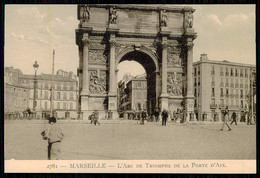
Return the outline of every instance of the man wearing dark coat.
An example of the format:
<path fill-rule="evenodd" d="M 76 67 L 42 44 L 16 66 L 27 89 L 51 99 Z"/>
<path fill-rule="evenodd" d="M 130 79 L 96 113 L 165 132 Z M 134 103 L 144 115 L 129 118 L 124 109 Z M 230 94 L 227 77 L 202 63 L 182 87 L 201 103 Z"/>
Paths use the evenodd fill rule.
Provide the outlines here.
<path fill-rule="evenodd" d="M 237 126 L 236 118 L 236 114 L 237 113 L 233 112 L 231 118 L 232 118 L 232 122 L 230 124 L 231 126 L 234 121 Z"/>
<path fill-rule="evenodd" d="M 165 108 L 164 110 L 163 108 L 162 114 L 161 112 L 162 118 L 162 126 L 166 126 L 166 122 L 168 117 L 168 113 Z"/>
<path fill-rule="evenodd" d="M 155 117 L 156 122 L 158 122 L 159 115 L 160 113 L 158 108 L 156 108 L 155 111 L 154 115 Z"/>

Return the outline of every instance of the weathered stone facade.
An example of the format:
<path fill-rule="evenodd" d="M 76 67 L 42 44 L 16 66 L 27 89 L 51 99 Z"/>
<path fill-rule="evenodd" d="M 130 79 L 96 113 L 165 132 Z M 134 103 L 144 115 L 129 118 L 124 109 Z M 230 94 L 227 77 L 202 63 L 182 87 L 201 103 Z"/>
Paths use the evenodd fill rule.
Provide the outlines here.
<path fill-rule="evenodd" d="M 109 110 L 113 113 L 113 118 L 117 118 L 117 65 L 124 60 L 133 60 L 140 63 L 146 71 L 147 77 L 147 108 L 150 113 L 157 107 L 161 109 L 175 110 L 183 104 L 186 108 L 188 112 L 193 112 L 194 102 L 192 75 L 193 49 L 193 40 L 197 37 L 193 29 L 193 15 L 194 9 L 187 7 L 167 7 L 132 5 L 92 5 L 78 5 L 78 14 L 79 26 L 76 32 L 76 42 L 79 47 L 79 64 L 78 75 L 80 79 L 80 107 L 84 114 L 84 119 L 87 119 L 88 115 L 95 110 L 100 111 L 101 117 L 104 117 Z"/>

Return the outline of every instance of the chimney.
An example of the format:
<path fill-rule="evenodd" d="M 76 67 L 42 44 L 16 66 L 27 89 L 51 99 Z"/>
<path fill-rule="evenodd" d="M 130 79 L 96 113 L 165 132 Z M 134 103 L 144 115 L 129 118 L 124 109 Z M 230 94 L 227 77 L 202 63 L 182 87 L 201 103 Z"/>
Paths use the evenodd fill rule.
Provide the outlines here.
<path fill-rule="evenodd" d="M 202 55 L 201 53 L 200 61 L 204 61 L 208 60 L 207 54 L 203 53 Z"/>

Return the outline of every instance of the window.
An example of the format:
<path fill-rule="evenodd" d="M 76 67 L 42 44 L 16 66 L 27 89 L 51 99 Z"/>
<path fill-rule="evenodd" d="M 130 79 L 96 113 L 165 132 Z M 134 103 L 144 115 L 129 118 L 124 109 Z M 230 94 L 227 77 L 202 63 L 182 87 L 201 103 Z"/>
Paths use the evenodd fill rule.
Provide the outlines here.
<path fill-rule="evenodd" d="M 229 76 L 229 71 L 227 67 L 226 70 L 226 76 Z"/>
<path fill-rule="evenodd" d="M 57 92 L 57 100 L 60 100 L 61 96 L 60 98 L 60 92 Z"/>
<path fill-rule="evenodd" d="M 229 95 L 229 91 L 230 90 L 226 89 L 226 94 L 227 98 Z"/>
<path fill-rule="evenodd" d="M 223 76 L 223 67 L 220 67 L 220 76 Z"/>
<path fill-rule="evenodd" d="M 73 92 L 70 92 L 70 99 L 73 100 L 74 99 L 73 96 Z"/>
<path fill-rule="evenodd" d="M 224 106 L 224 99 L 220 99 L 220 105 L 223 106 Z"/>
<path fill-rule="evenodd" d="M 198 86 L 200 86 L 200 76 L 198 79 Z"/>
<path fill-rule="evenodd" d="M 67 100 L 67 92 L 63 92 L 63 99 L 66 100 Z"/>
<path fill-rule="evenodd" d="M 220 95 L 223 96 L 224 95 L 223 90 L 223 88 L 220 88 Z"/>
<path fill-rule="evenodd" d="M 195 67 L 194 70 L 194 76 L 196 76 L 197 71 Z"/>
<path fill-rule="evenodd" d="M 200 67 L 198 67 L 198 75 L 200 75 Z"/>
<path fill-rule="evenodd" d="M 48 91 L 44 91 L 44 99 L 48 99 Z"/>
<path fill-rule="evenodd" d="M 197 91 L 195 87 L 194 91 L 194 95 L 196 98 L 197 95 Z"/>
<path fill-rule="evenodd" d="M 57 102 L 57 109 L 60 109 L 60 102 Z"/>
<path fill-rule="evenodd" d="M 240 77 L 243 77 L 243 69 L 240 69 Z"/>
<path fill-rule="evenodd" d="M 243 90 L 240 90 L 240 97 L 243 98 Z"/>
<path fill-rule="evenodd" d="M 63 102 L 63 109 L 66 109 L 66 102 Z"/>
<path fill-rule="evenodd" d="M 214 105 L 215 105 L 215 99 L 211 99 L 211 104 Z"/>
<path fill-rule="evenodd" d="M 215 75 L 214 65 L 213 67 L 212 65 L 212 69 L 211 74 L 214 75 Z"/>
<path fill-rule="evenodd" d="M 231 106 L 234 106 L 234 101 L 235 100 L 231 99 Z"/>
<path fill-rule="evenodd" d="M 194 78 L 194 86 L 196 86 L 196 82 L 197 82 L 196 78 Z"/>
<path fill-rule="evenodd" d="M 223 87 L 223 77 L 221 77 L 220 80 L 221 81 L 220 86 Z"/>
<path fill-rule="evenodd" d="M 212 80 L 212 86 L 215 86 L 215 79 L 213 75 Z"/>
<path fill-rule="evenodd" d="M 45 100 L 44 105 L 44 109 L 47 110 L 47 102 Z"/>
<path fill-rule="evenodd" d="M 233 76 L 233 68 L 231 68 L 231 72 L 230 73 L 232 78 Z"/>
<path fill-rule="evenodd" d="M 70 109 L 73 109 L 73 104 L 74 103 L 70 102 Z"/>
<path fill-rule="evenodd" d="M 244 104 L 243 105 L 243 100 L 241 100 L 241 106 L 239 107 L 243 108 Z"/>
<path fill-rule="evenodd" d="M 214 97 L 215 96 L 215 92 L 213 87 L 212 89 L 212 94 L 210 95 Z"/>
<path fill-rule="evenodd" d="M 235 76 L 238 77 L 238 69 L 236 67 L 235 72 Z"/>

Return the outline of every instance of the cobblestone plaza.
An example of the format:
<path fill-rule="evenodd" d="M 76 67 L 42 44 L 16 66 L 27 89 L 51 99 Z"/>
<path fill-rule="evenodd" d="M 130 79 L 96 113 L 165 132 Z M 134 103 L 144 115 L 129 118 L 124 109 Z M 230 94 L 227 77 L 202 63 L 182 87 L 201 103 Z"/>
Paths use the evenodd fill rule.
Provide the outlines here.
<path fill-rule="evenodd" d="M 247 125 L 243 123 L 238 123 L 238 125 L 231 125 L 232 131 L 228 132 L 227 129 L 223 131 L 219 131 L 222 123 L 198 122 L 194 123 L 190 122 L 188 126 L 183 126 L 179 123 L 175 123 L 171 121 L 167 122 L 167 127 L 162 127 L 160 122 L 146 122 L 145 125 L 137 125 L 137 121 L 131 120 L 113 120 L 115 121 L 100 120 L 101 126 L 95 126 L 84 121 L 58 121 L 58 123 L 63 130 L 65 137 L 62 143 L 62 151 L 60 159 L 65 160 L 123 160 L 140 159 L 163 160 L 192 159 L 256 159 L 256 125 Z M 5 122 L 5 160 L 13 159 L 20 160 L 47 160 L 47 141 L 42 140 L 40 133 L 48 125 L 42 121 L 25 121 L 14 120 Z"/>

